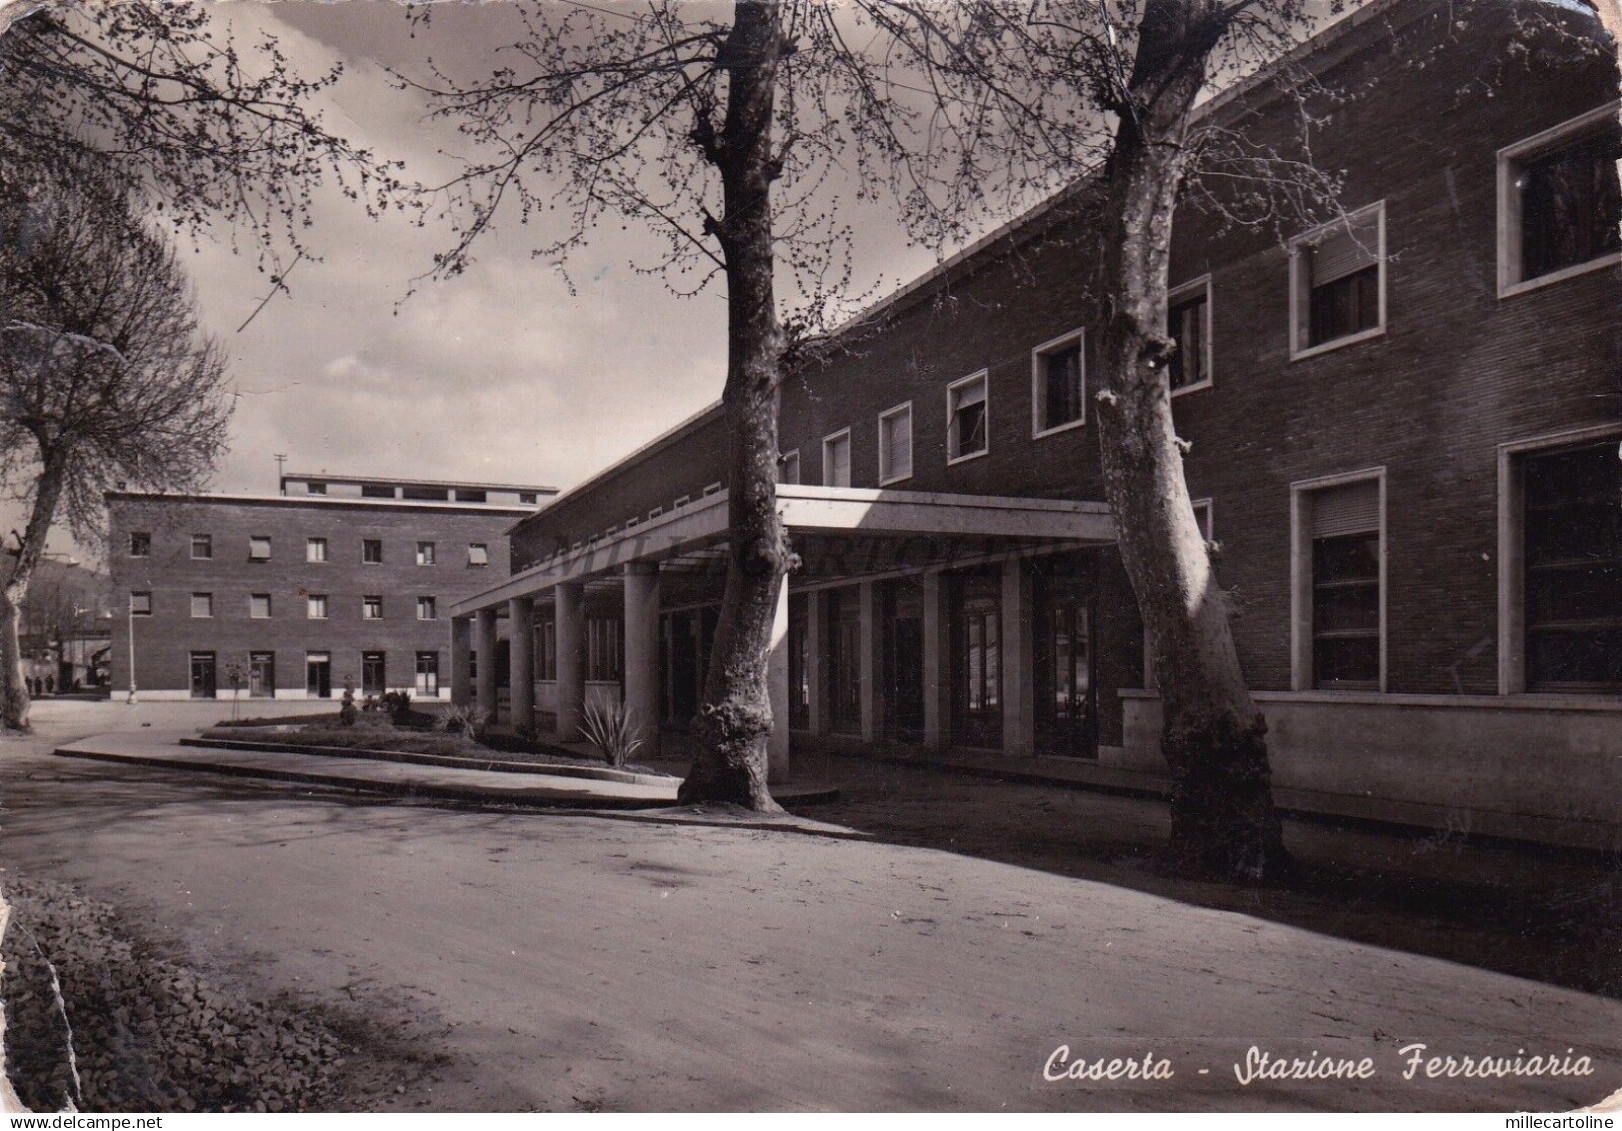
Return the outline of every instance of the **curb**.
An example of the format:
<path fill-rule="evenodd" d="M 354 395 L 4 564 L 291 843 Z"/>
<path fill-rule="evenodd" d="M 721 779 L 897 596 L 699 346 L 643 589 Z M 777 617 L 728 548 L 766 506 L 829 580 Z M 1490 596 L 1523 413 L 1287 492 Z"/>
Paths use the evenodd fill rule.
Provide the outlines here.
<path fill-rule="evenodd" d="M 408 752 L 245 740 L 199 738 L 181 738 L 177 744 L 188 747 L 338 757 L 473 770 L 535 774 L 655 786 L 679 780 L 668 776 L 585 766 L 502 761 Z"/>
<path fill-rule="evenodd" d="M 562 796 L 551 790 L 538 789 L 494 790 L 479 787 L 381 781 L 374 779 L 258 767 L 189 763 L 148 756 L 58 748 L 51 752 L 57 756 L 178 771 L 205 772 L 227 776 L 331 787 L 395 797 L 517 805 L 536 808 L 591 810 L 635 810 L 661 804 L 655 800 L 635 798 L 596 798 L 578 795 Z"/>

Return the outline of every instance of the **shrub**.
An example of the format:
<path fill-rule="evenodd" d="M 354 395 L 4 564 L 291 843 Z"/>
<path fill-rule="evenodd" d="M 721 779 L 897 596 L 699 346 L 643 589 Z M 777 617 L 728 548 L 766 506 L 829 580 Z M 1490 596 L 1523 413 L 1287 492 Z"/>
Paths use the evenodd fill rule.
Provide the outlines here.
<path fill-rule="evenodd" d="M 340 725 L 349 726 L 354 724 L 358 716 L 355 700 L 353 677 L 345 677 L 344 686 L 339 714 Z"/>
<path fill-rule="evenodd" d="M 580 727 L 581 734 L 601 752 L 610 766 L 623 767 L 635 751 L 643 745 L 639 727 L 635 724 L 633 712 L 622 702 L 613 707 L 605 706 L 599 699 L 588 699 L 585 705 L 583 722 Z"/>
<path fill-rule="evenodd" d="M 462 705 L 453 705 L 445 710 L 435 722 L 435 729 L 442 732 L 459 734 L 468 739 L 476 739 L 483 731 L 484 727 L 478 712 L 470 706 Z"/>
<path fill-rule="evenodd" d="M 391 691 L 383 694 L 380 700 L 380 707 L 389 714 L 395 725 L 406 725 L 410 722 L 411 710 L 411 694 L 406 691 Z"/>

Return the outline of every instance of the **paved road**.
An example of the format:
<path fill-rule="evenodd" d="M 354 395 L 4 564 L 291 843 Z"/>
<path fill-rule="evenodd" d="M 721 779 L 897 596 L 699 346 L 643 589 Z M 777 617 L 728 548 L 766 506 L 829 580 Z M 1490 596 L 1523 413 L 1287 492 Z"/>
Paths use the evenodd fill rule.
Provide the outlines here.
<path fill-rule="evenodd" d="M 291 794 L 276 787 L 53 759 L 48 742 L 109 729 L 115 718 L 182 726 L 191 705 L 56 705 L 40 711 L 41 740 L 0 745 L 4 856 L 31 874 L 69 880 L 162 925 L 201 961 L 268 988 L 304 988 L 343 1002 L 399 1001 L 442 1024 L 452 1065 L 404 1098 L 407 1106 L 435 1108 L 1109 1108 L 1552 1109 L 1591 1103 L 1622 1086 L 1622 1005 L 1611 999 L 1085 879 L 920 847 L 738 829 L 681 827 L 585 817 L 462 811 Z M 1445 1055 L 1577 1050 L 1595 1060 L 1587 1078 L 1403 1081 L 1400 1048 L 1418 1041 Z M 1251 1044 L 1280 1055 L 1373 1057 L 1373 1080 L 1239 1086 L 1232 1067 Z M 1167 1058 L 1172 1080 L 1045 1083 L 1041 1068 L 1060 1043 L 1080 1057 Z"/>

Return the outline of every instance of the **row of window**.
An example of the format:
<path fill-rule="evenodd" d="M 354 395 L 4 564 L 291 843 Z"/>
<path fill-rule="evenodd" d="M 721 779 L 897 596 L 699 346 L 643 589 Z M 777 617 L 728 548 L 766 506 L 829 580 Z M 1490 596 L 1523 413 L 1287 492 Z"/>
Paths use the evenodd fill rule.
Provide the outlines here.
<path fill-rule="evenodd" d="M 273 596 L 268 593 L 253 593 L 248 595 L 248 615 L 250 619 L 270 619 L 273 615 Z M 206 619 L 215 616 L 214 594 L 207 592 L 193 592 L 190 601 L 190 614 L 192 618 Z M 325 594 L 306 594 L 306 619 L 323 620 L 329 617 L 329 597 Z M 151 616 L 153 612 L 152 591 L 130 591 L 129 609 L 131 616 Z M 382 595 L 364 595 L 361 599 L 362 620 L 384 620 L 384 599 Z M 418 596 L 416 600 L 417 620 L 430 621 L 437 619 L 437 599 L 433 596 Z"/>
<path fill-rule="evenodd" d="M 593 682 L 614 682 L 620 680 L 623 668 L 623 621 L 614 617 L 588 617 L 585 626 L 586 661 L 585 678 Z M 535 624 L 535 678 L 540 681 L 555 681 L 557 677 L 557 655 L 555 621 L 547 620 Z"/>
<path fill-rule="evenodd" d="M 190 651 L 189 656 L 189 685 L 192 698 L 217 698 L 222 686 L 234 693 L 243 690 L 252 698 L 273 698 L 276 690 L 276 652 L 268 650 L 249 651 L 246 669 L 228 662 L 222 671 L 215 651 Z M 316 698 L 331 698 L 334 686 L 331 653 L 327 651 L 305 652 L 306 696 Z M 360 691 L 367 694 L 380 694 L 389 688 L 387 652 L 379 650 L 362 652 Z M 417 696 L 437 697 L 439 693 L 439 654 L 435 651 L 417 651 L 414 655 L 414 689 Z"/>
<path fill-rule="evenodd" d="M 448 501 L 484 503 L 489 501 L 487 490 L 476 488 L 450 488 L 421 485 L 407 485 L 399 487 L 386 484 L 361 484 L 359 497 L 371 499 L 402 499 L 412 501 Z M 305 485 L 307 495 L 328 496 L 328 483 L 324 481 L 308 481 Z M 535 505 L 538 500 L 538 492 L 516 492 L 519 505 Z"/>
<path fill-rule="evenodd" d="M 1615 170 L 1622 148 L 1613 103 L 1503 150 L 1499 156 L 1499 293 L 1503 297 L 1622 261 L 1622 195 Z M 1386 328 L 1386 207 L 1382 200 L 1294 238 L 1289 244 L 1290 357 L 1300 359 L 1382 335 Z M 1078 329 L 1036 347 L 1031 353 L 1032 437 L 1041 438 L 1085 424 L 1086 356 L 1085 330 Z M 1167 334 L 1177 346 L 1169 362 L 1169 384 L 1174 395 L 1209 387 L 1213 380 L 1210 278 L 1205 275 L 1169 292 Z M 984 456 L 989 448 L 988 372 L 983 370 L 948 385 L 946 398 L 947 466 Z M 879 486 L 905 481 L 913 475 L 912 405 L 910 401 L 879 414 Z M 851 438 L 849 426 L 823 438 L 822 484 L 851 487 Z M 798 450 L 780 456 L 780 482 L 801 483 Z"/>
<path fill-rule="evenodd" d="M 268 535 L 248 537 L 247 556 L 250 561 L 270 561 L 272 557 L 272 538 Z M 192 534 L 190 542 L 191 560 L 214 560 L 214 537 L 208 534 Z M 133 530 L 129 535 L 129 556 L 133 558 L 150 558 L 152 546 L 151 532 Z M 359 558 L 363 564 L 384 564 L 383 539 L 362 538 Z M 307 537 L 305 562 L 322 563 L 329 561 L 329 540 L 324 537 Z M 432 541 L 417 541 L 414 560 L 419 567 L 437 565 L 437 543 Z M 467 566 L 481 567 L 489 564 L 488 544 L 484 543 L 469 543 L 467 547 Z"/>

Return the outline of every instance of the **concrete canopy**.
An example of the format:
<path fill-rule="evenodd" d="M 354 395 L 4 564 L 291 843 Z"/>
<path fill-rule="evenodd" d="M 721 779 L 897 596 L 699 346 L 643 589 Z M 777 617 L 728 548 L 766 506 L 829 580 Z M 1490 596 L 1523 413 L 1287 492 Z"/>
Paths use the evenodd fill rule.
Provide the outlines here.
<path fill-rule="evenodd" d="M 1104 503 L 809 485 L 778 485 L 779 511 L 812 577 L 889 572 L 1037 546 L 1081 546 L 1114 543 L 1116 524 Z M 721 489 L 647 522 L 598 536 L 561 551 L 492 588 L 453 604 L 452 616 L 465 617 L 483 609 L 503 608 L 509 599 L 542 595 L 559 584 L 616 576 L 631 562 L 667 563 L 674 568 L 701 568 L 723 557 L 717 551 L 727 540 L 727 492 Z"/>

